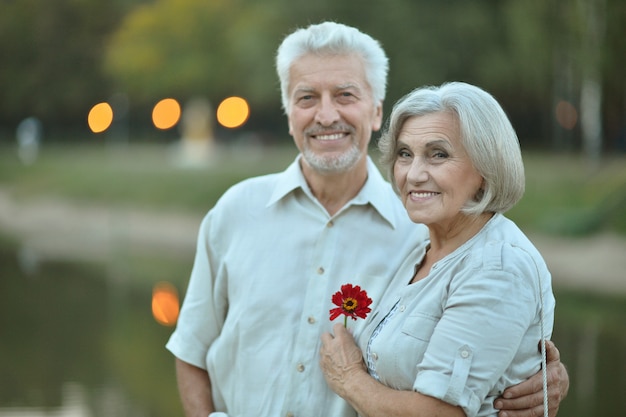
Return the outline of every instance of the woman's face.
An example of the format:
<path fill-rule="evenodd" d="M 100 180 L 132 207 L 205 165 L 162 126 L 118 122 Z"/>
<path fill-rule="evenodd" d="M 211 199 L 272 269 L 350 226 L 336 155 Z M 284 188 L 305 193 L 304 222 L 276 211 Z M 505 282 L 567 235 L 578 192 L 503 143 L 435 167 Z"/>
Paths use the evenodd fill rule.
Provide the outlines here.
<path fill-rule="evenodd" d="M 439 112 L 409 118 L 400 130 L 396 146 L 396 157 L 394 165 L 394 178 L 404 205 L 411 220 L 415 222 L 449 230 L 468 216 L 459 211 L 468 201 L 473 199 L 483 183 L 483 179 L 473 165 L 461 141 L 458 117 L 450 112 Z"/>

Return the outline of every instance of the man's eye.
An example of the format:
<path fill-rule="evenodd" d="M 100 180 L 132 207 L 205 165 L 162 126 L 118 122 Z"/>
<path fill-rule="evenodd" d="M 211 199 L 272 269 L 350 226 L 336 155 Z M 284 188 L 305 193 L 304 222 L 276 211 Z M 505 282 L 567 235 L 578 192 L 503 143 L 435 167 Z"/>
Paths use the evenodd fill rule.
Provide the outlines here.
<path fill-rule="evenodd" d="M 410 157 L 410 153 L 407 150 L 403 149 L 399 149 L 397 153 L 398 157 L 405 158 L 406 158 Z"/>
<path fill-rule="evenodd" d="M 297 97 L 296 102 L 296 104 L 300 106 L 300 107 L 307 108 L 314 105 L 315 96 L 310 94 L 306 94 L 308 95 L 304 95 Z"/>
<path fill-rule="evenodd" d="M 337 100 L 341 103 L 351 103 L 357 98 L 354 94 L 350 92 L 344 91 L 345 92 L 340 92 L 337 96 Z"/>

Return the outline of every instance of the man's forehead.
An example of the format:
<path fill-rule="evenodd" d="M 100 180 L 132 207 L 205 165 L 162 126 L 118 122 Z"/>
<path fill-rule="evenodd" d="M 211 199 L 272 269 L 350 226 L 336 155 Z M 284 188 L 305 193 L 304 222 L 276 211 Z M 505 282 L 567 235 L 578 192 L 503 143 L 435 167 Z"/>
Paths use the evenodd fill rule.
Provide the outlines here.
<path fill-rule="evenodd" d="M 359 92 L 365 89 L 366 87 L 356 82 L 343 82 L 334 84 L 330 83 L 326 83 L 323 85 L 316 84 L 312 84 L 305 82 L 296 82 L 296 85 L 294 85 L 294 92 L 316 92 L 322 89 L 329 89 L 333 91 L 350 91 L 350 90 Z"/>
<path fill-rule="evenodd" d="M 339 90 L 345 89 L 368 90 L 369 86 L 366 76 L 365 69 L 362 62 L 357 56 L 351 55 L 338 55 L 340 56 L 328 55 L 318 56 L 309 54 L 295 60 L 290 69 L 290 90 L 317 90 L 321 88 Z"/>

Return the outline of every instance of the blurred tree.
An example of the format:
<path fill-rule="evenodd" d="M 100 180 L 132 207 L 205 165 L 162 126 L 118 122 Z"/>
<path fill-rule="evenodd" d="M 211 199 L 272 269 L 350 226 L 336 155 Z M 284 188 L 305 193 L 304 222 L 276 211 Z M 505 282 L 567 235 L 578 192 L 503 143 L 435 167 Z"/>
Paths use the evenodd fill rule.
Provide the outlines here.
<path fill-rule="evenodd" d="M 215 106 L 226 97 L 233 95 L 245 96 L 253 109 L 246 127 L 258 131 L 275 130 L 278 123 L 283 123 L 280 112 L 280 104 L 272 57 L 284 24 L 280 23 L 280 10 L 263 3 L 243 0 L 157 0 L 139 7 L 127 15 L 109 41 L 105 58 L 105 71 L 116 80 L 116 89 L 129 95 L 136 107 L 148 107 L 163 97 L 174 96 L 184 103 L 198 96 L 207 98 Z"/>
<path fill-rule="evenodd" d="M 603 73 L 605 77 L 603 81 L 603 89 L 606 93 L 603 98 L 604 132 L 609 150 L 626 153 L 626 76 L 624 76 L 626 69 L 626 3 L 622 0 L 608 0 L 606 12 L 606 27 L 605 42 L 603 46 L 602 63 Z"/>
<path fill-rule="evenodd" d="M 63 125 L 76 122 L 76 117 L 85 117 L 88 108 L 107 94 L 107 83 L 100 70 L 104 46 L 104 38 L 112 29 L 121 11 L 115 2 L 97 2 L 86 0 L 48 0 L 44 2 L 33 0 L 2 1 L 0 5 L 0 55 L 2 59 L 2 68 L 0 72 L 0 124 L 15 125 L 25 117 L 36 116 L 44 121 L 44 129 L 50 125 Z"/>
<path fill-rule="evenodd" d="M 119 29 L 109 41 L 105 62 L 105 70 L 118 81 L 119 87 L 139 101 L 150 101 L 172 94 L 182 97 L 189 97 L 200 94 L 215 98 L 245 91 L 252 99 L 265 100 L 274 95 L 274 77 L 271 54 L 276 42 L 276 34 L 272 33 L 268 36 L 265 28 L 270 27 L 275 16 L 270 7 L 254 2 L 238 0 L 233 1 L 219 0 L 206 1 L 190 0 L 158 0 L 137 8 L 126 16 Z"/>
<path fill-rule="evenodd" d="M 602 117 L 601 113 L 602 95 L 602 58 L 606 29 L 606 0 L 580 0 L 580 12 L 582 16 L 583 34 L 581 45 L 581 53 L 583 60 L 581 71 L 582 76 L 580 105 L 583 146 L 583 150 L 588 160 L 595 165 L 600 161 L 602 146 Z"/>
<path fill-rule="evenodd" d="M 477 84 L 492 92 L 504 105 L 525 144 L 552 144 L 555 149 L 580 150 L 583 143 L 580 117 L 584 79 L 594 79 L 595 89 L 587 89 L 587 97 L 596 97 L 596 120 L 613 145 L 626 135 L 626 80 L 623 74 L 626 56 L 626 3 L 622 0 L 488 0 L 435 2 L 427 0 L 396 0 L 392 3 L 375 0 L 319 0 L 315 2 L 300 0 L 163 0 L 118 0 L 107 2 L 92 0 L 49 0 L 43 3 L 32 0 L 0 0 L 0 55 L 3 61 L 0 77 L 0 127 L 32 115 L 62 123 L 83 123 L 87 109 L 96 102 L 108 99 L 117 92 L 129 98 L 132 111 L 144 111 L 166 95 L 184 101 L 200 94 L 215 102 L 233 94 L 246 96 L 253 109 L 247 128 L 285 132 L 273 62 L 275 50 L 283 36 L 295 28 L 325 20 L 336 20 L 358 27 L 381 41 L 391 60 L 387 107 L 411 89 L 424 84 L 438 84 L 447 80 L 462 80 Z M 555 107 L 559 100 L 567 100 L 578 112 L 578 123 L 570 131 L 555 123 Z M 606 11 L 594 20 L 587 6 L 598 3 Z M 600 24 L 601 32 L 590 30 L 593 21 Z"/>
<path fill-rule="evenodd" d="M 589 160 L 597 164 L 602 152 L 611 152 L 619 149 L 619 134 L 624 134 L 626 127 L 626 79 L 623 75 L 626 67 L 626 30 L 623 23 L 626 19 L 626 2 L 619 0 L 553 0 L 549 3 L 550 28 L 553 63 L 553 97 L 552 104 L 554 108 L 557 101 L 566 100 L 572 104 L 577 111 L 577 122 L 575 128 L 570 130 L 565 129 L 554 121 L 552 135 L 554 148 L 568 151 L 582 149 Z"/>

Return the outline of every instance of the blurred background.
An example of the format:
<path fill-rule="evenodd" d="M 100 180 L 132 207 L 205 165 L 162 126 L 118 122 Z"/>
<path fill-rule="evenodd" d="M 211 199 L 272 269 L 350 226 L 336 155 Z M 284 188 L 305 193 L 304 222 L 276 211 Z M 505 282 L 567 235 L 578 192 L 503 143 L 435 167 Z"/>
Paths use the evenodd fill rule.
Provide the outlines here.
<path fill-rule="evenodd" d="M 380 41 L 389 55 L 391 65 L 385 115 L 397 99 L 417 86 L 458 79 L 478 85 L 495 95 L 508 113 L 520 137 L 527 171 L 527 193 L 509 214 L 541 249 L 553 273 L 558 306 L 554 338 L 571 376 L 571 390 L 558 415 L 562 417 L 626 415 L 626 261 L 626 4 L 623 0 L 449 0 L 340 1 L 254 0 L 0 0 L 0 417 L 77 416 L 182 416 L 175 380 L 172 356 L 163 348 L 174 326 L 193 260 L 197 228 L 204 214 L 230 185 L 249 176 L 283 170 L 296 155 L 280 105 L 279 85 L 274 69 L 274 53 L 283 37 L 297 27 L 331 19 L 358 27 Z"/>

